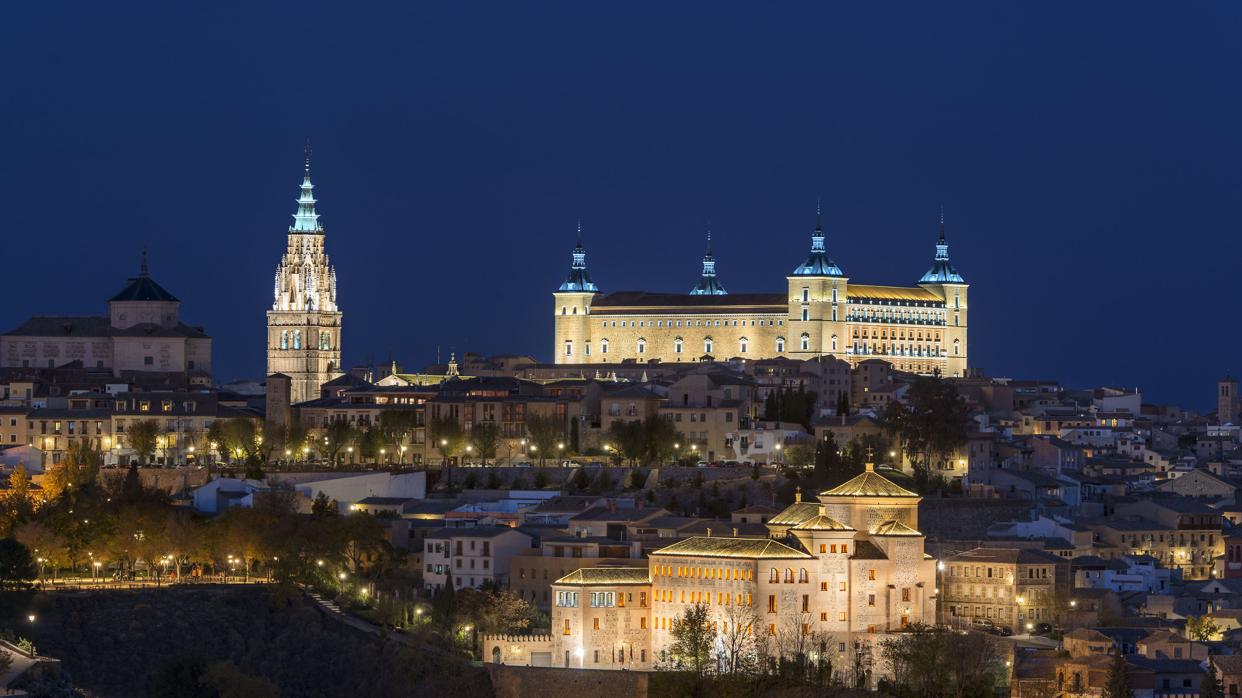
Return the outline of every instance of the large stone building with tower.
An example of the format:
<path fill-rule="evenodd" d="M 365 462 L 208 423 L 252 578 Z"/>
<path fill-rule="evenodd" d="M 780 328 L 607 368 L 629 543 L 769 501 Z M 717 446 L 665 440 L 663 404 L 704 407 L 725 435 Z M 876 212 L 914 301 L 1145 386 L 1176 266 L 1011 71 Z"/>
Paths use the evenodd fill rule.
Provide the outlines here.
<path fill-rule="evenodd" d="M 622 567 L 578 569 L 553 583 L 550 636 L 484 636 L 484 661 L 507 664 L 615 670 L 652 668 L 674 641 L 673 629 L 689 608 L 702 604 L 708 612 L 714 647 L 755 647 L 754 638 L 769 656 L 788 656 L 800 651 L 828 653 L 834 668 L 854 667 L 868 683 L 884 674 L 877 645 L 888 634 L 917 624 L 935 624 L 939 594 L 936 562 L 925 550 L 925 536 L 917 529 L 920 496 L 897 485 L 867 464 L 865 472 L 838 486 L 818 494 L 818 501 L 797 501 L 767 521 L 768 537 L 742 537 L 726 529 L 680 540 L 650 553 L 647 568 Z"/>
<path fill-rule="evenodd" d="M 962 377 L 968 368 L 968 285 L 949 260 L 942 216 L 933 263 L 914 287 L 855 283 L 827 254 L 824 231 L 818 216 L 807 259 L 787 276 L 786 292 L 729 294 L 718 279 L 709 237 L 700 280 L 687 294 L 638 291 L 601 292 L 587 270 L 580 231 L 568 276 L 554 294 L 554 353 L 557 364 L 576 364 L 663 361 L 667 362 L 738 358 L 746 359 L 835 357 L 854 365 L 872 357 L 888 361 L 899 371 Z"/>
<path fill-rule="evenodd" d="M 188 382 L 210 386 L 211 368 L 211 339 L 201 327 L 187 325 L 180 320 L 181 301 L 152 278 L 144 250 L 138 275 L 127 280 L 123 288 L 108 300 L 106 316 L 34 316 L 0 337 L 0 368 L 57 368 L 76 363 L 87 369 L 110 369 L 115 376 L 122 377 L 143 374 L 184 374 Z"/>
<path fill-rule="evenodd" d="M 341 375 L 341 338 L 342 314 L 337 304 L 336 275 L 324 247 L 325 232 L 315 208 L 316 201 L 310 176 L 309 148 L 293 224 L 288 229 L 287 249 L 276 269 L 272 309 L 267 312 L 267 375 L 280 374 L 288 378 L 289 401 L 296 403 L 318 398 L 323 384 Z"/>

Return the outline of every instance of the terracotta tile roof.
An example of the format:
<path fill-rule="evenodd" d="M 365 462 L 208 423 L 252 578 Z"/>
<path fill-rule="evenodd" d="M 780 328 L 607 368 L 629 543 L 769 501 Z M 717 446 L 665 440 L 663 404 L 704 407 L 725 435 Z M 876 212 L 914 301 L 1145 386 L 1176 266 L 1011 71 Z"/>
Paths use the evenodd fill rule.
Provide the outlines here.
<path fill-rule="evenodd" d="M 597 567 L 593 568 L 581 568 L 555 581 L 554 584 L 565 585 L 616 585 L 649 584 L 650 580 L 649 570 L 645 567 Z"/>

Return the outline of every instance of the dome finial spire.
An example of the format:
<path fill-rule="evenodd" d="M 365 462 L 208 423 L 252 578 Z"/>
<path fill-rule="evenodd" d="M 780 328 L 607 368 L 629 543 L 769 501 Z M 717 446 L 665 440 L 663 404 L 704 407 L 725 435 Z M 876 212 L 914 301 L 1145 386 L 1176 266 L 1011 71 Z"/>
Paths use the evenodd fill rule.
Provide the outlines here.
<path fill-rule="evenodd" d="M 145 244 L 142 251 L 140 266 L 140 276 L 145 277 L 149 276 L 148 250 Z"/>
<path fill-rule="evenodd" d="M 310 164 L 312 152 L 312 148 L 309 137 L 308 137 L 304 146 L 305 162 L 305 172 L 308 178 L 309 176 Z"/>
<path fill-rule="evenodd" d="M 816 218 L 816 230 L 822 231 L 822 197 L 817 195 Z"/>
<path fill-rule="evenodd" d="M 945 231 L 944 208 L 943 203 L 940 206 L 940 222 L 938 244 L 945 245 Z"/>

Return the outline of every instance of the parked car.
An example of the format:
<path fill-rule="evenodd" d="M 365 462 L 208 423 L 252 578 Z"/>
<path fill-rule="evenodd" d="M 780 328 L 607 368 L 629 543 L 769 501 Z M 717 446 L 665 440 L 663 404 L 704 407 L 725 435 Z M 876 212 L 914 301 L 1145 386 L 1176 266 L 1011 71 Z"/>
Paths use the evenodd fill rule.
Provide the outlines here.
<path fill-rule="evenodd" d="M 696 467 L 700 468 L 704 468 L 709 467 L 709 464 L 705 461 L 700 461 L 696 463 Z"/>
<path fill-rule="evenodd" d="M 566 460 L 561 462 L 561 467 L 574 468 L 582 467 L 582 464 L 575 461 Z"/>
<path fill-rule="evenodd" d="M 514 464 L 513 467 L 520 468 L 529 468 L 533 467 L 531 462 L 522 461 L 524 462 L 519 462 Z"/>
<path fill-rule="evenodd" d="M 1046 622 L 1042 622 L 1035 625 L 1034 634 L 1043 635 L 1051 633 L 1053 628 L 1051 624 Z"/>

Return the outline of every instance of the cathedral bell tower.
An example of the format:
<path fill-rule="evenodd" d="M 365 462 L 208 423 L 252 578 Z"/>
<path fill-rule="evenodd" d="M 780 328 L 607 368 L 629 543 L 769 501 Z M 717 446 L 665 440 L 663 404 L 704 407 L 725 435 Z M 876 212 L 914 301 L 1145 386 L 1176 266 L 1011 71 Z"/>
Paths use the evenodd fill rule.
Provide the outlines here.
<path fill-rule="evenodd" d="M 275 271 L 274 302 L 267 314 L 267 375 L 282 374 L 290 379 L 290 400 L 294 404 L 318 398 L 323 384 L 341 375 L 341 336 L 342 314 L 337 305 L 335 271 L 324 249 L 324 230 L 315 211 L 315 200 L 309 171 L 310 149 L 307 145 L 305 170 L 293 222 L 288 231 L 287 249 Z"/>

